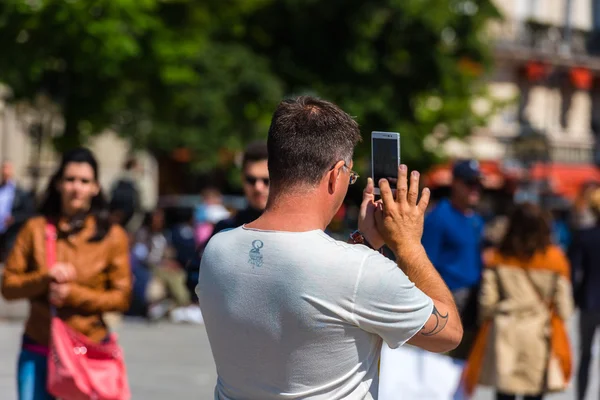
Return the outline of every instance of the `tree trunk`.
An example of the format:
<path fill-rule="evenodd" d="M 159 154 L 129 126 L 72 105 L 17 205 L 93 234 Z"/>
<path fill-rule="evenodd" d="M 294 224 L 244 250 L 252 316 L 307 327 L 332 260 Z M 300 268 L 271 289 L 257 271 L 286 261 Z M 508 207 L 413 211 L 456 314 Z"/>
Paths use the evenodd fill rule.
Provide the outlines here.
<path fill-rule="evenodd" d="M 65 115 L 65 128 L 62 134 L 58 136 L 53 139 L 53 143 L 54 147 L 57 152 L 62 153 L 66 151 L 82 145 L 83 139 L 81 134 L 77 126 L 78 123 L 79 122 L 73 119 L 69 119 L 67 115 Z"/>

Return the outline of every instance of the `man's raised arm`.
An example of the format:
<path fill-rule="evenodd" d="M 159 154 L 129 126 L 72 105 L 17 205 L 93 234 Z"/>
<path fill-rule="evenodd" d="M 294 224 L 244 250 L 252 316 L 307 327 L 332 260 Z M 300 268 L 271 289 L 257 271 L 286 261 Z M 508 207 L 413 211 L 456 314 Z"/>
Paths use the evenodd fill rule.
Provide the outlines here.
<path fill-rule="evenodd" d="M 400 165 L 398 172 L 398 186 L 395 198 L 388 182 L 384 179 L 379 182 L 382 200 L 378 205 L 375 215 L 377 229 L 387 244 L 396 256 L 398 266 L 419 289 L 432 299 L 434 303 L 433 312 L 422 330 L 411 339 L 409 343 L 429 351 L 443 353 L 455 348 L 461 343 L 463 332 L 462 324 L 451 293 L 442 279 L 428 258 L 421 242 L 425 212 L 429 201 L 430 193 L 428 189 L 424 189 L 418 202 L 419 173 L 414 170 L 410 177 L 410 187 L 408 183 L 408 168 L 404 165 Z"/>

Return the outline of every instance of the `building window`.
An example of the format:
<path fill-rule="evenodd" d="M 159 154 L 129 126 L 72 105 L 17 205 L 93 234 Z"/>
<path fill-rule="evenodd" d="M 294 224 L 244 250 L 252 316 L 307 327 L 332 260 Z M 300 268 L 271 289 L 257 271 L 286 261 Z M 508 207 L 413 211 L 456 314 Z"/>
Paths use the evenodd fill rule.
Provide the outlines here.
<path fill-rule="evenodd" d="M 539 18 L 538 11 L 539 7 L 538 6 L 538 0 L 515 0 L 516 4 L 515 11 L 515 15 L 517 20 L 525 21 L 529 19 L 534 19 Z"/>
<path fill-rule="evenodd" d="M 600 29 L 600 0 L 592 0 L 592 22 L 593 30 L 599 31 Z"/>

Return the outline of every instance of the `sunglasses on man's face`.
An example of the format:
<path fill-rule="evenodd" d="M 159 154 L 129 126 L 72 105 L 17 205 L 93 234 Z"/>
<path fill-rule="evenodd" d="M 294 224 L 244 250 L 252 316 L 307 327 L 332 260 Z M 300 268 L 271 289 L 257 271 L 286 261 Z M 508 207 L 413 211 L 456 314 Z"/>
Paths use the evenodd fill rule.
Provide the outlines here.
<path fill-rule="evenodd" d="M 468 181 L 463 181 L 466 186 L 470 189 L 480 189 L 482 188 L 482 184 L 481 181 L 477 180 L 470 180 Z"/>
<path fill-rule="evenodd" d="M 246 175 L 245 178 L 246 183 L 247 183 L 252 186 L 255 186 L 258 181 L 260 181 L 262 182 L 264 186 L 269 186 L 270 181 L 269 178 L 261 177 L 257 177 L 249 175 Z"/>

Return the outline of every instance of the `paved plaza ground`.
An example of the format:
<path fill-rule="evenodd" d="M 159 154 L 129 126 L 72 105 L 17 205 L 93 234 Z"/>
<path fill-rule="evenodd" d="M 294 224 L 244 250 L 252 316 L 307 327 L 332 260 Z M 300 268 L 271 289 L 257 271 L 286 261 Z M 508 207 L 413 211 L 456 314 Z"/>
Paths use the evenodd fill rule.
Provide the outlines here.
<path fill-rule="evenodd" d="M 200 326 L 176 325 L 165 323 L 150 325 L 144 322 L 126 321 L 118 329 L 120 339 L 125 351 L 133 399 L 148 400 L 163 400 L 212 399 L 212 395 L 216 376 L 215 368 L 204 328 Z M 19 346 L 19 338 L 23 323 L 16 321 L 1 321 L 0 327 L 0 400 L 16 400 L 14 378 L 16 359 Z"/>
<path fill-rule="evenodd" d="M 126 320 L 118 328 L 122 345 L 125 350 L 134 400 L 211 400 L 216 376 L 215 370 L 205 330 L 202 326 L 174 325 L 166 322 L 152 325 L 136 320 Z M 0 318 L 0 400 L 16 400 L 14 385 L 15 362 L 19 346 L 19 339 L 22 328 L 22 321 Z M 594 379 L 588 400 L 597 399 L 598 387 L 598 360 L 595 360 L 593 373 Z M 548 397 L 552 400 L 575 399 L 571 391 L 567 393 Z M 477 400 L 490 400 L 494 398 L 489 391 L 480 391 L 477 396 Z"/>

